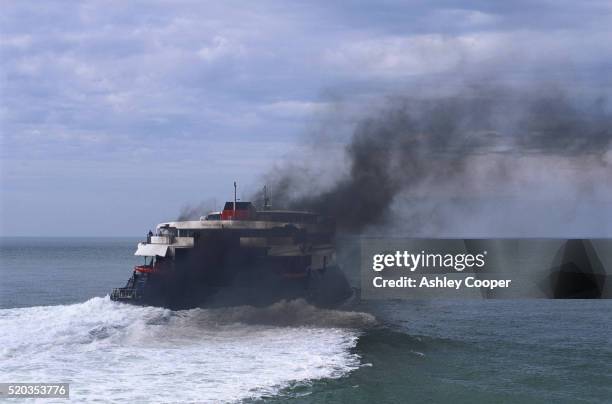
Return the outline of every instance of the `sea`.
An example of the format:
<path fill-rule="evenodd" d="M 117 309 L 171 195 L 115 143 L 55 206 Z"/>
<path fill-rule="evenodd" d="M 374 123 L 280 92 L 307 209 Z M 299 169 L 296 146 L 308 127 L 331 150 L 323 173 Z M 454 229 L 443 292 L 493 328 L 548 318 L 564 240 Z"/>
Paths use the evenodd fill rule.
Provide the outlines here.
<path fill-rule="evenodd" d="M 70 399 L 75 402 L 178 403 L 259 402 L 292 403 L 612 403 L 612 300 L 500 300 L 354 301 L 349 305 L 333 310 L 318 309 L 301 300 L 282 301 L 265 308 L 241 307 L 171 311 L 163 308 L 130 306 L 109 301 L 111 288 L 124 285 L 138 259 L 133 254 L 138 238 L 1 238 L 0 243 L 0 382 L 70 383 Z M 44 403 L 62 400 L 40 399 Z"/>

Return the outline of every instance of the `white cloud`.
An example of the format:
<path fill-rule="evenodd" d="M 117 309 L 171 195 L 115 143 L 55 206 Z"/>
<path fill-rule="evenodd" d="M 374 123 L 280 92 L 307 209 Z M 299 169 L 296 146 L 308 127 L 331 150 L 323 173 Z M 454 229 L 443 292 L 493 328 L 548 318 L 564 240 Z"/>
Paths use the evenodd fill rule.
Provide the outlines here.
<path fill-rule="evenodd" d="M 439 26 L 453 26 L 458 25 L 463 28 L 480 29 L 489 26 L 489 27 L 500 21 L 500 18 L 496 15 L 478 10 L 462 9 L 454 9 L 449 9 L 437 10 L 435 13 Z"/>
<path fill-rule="evenodd" d="M 197 55 L 202 59 L 208 62 L 214 62 L 220 59 L 236 57 L 235 58 L 244 56 L 246 52 L 245 47 L 241 44 L 231 40 L 222 36 L 215 36 L 212 40 L 210 44 L 201 48 L 197 51 Z"/>
<path fill-rule="evenodd" d="M 9 47 L 21 49 L 25 49 L 29 47 L 32 43 L 32 36 L 25 34 L 23 35 L 12 35 L 0 36 L 0 47 Z"/>
<path fill-rule="evenodd" d="M 331 106 L 326 102 L 317 102 L 294 100 L 283 100 L 264 104 L 259 108 L 262 112 L 281 117 L 288 117 L 292 118 L 299 117 L 308 117 L 318 113 L 326 111 Z"/>
<path fill-rule="evenodd" d="M 572 30 L 562 30 L 542 32 L 519 30 L 506 32 L 484 31 L 458 35 L 441 34 L 426 34 L 399 36 L 395 35 L 345 42 L 324 50 L 322 61 L 334 69 L 340 69 L 345 74 L 366 77 L 374 81 L 376 77 L 395 78 L 433 75 L 455 71 L 465 73 L 495 71 L 500 75 L 505 70 L 535 70 L 549 66 L 553 70 L 557 70 L 565 63 L 595 63 L 605 60 L 612 62 L 612 49 L 603 47 L 602 32 L 586 33 L 580 37 Z"/>

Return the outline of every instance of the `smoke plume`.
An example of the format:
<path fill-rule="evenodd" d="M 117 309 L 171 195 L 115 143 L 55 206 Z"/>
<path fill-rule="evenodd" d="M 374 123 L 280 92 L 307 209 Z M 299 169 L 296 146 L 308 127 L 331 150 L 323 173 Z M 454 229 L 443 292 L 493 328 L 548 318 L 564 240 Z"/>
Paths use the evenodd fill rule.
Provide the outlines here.
<path fill-rule="evenodd" d="M 216 202 L 214 199 L 210 199 L 201 202 L 196 205 L 184 205 L 181 210 L 177 219 L 179 221 L 194 220 L 198 220 L 202 217 L 214 210 L 216 206 Z"/>
<path fill-rule="evenodd" d="M 316 158 L 306 162 L 281 165 L 268 174 L 266 181 L 272 191 L 275 207 L 309 210 L 335 217 L 339 230 L 350 233 L 361 233 L 366 229 L 401 219 L 414 223 L 443 221 L 433 200 L 444 201 L 444 206 L 462 206 L 467 209 L 480 199 L 519 191 L 525 200 L 545 183 L 555 182 L 568 169 L 577 177 L 571 186 L 582 187 L 578 192 L 593 186 L 589 173 L 609 169 L 612 134 L 612 117 L 604 99 L 577 99 L 560 90 L 535 88 L 530 91 L 502 89 L 473 89 L 445 97 L 414 97 L 407 95 L 389 97 L 382 107 L 357 122 L 346 146 L 338 158 L 346 164 L 331 185 L 320 185 L 320 178 L 312 174 L 322 162 Z M 313 156 L 320 150 L 321 159 L 329 158 L 326 141 L 315 143 Z"/>

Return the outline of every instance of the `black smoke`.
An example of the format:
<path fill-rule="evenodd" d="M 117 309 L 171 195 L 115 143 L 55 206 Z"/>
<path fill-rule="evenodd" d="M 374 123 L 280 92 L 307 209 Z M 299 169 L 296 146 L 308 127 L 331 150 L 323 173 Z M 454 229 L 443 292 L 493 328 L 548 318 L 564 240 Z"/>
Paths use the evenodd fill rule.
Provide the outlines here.
<path fill-rule="evenodd" d="M 472 89 L 447 97 L 416 97 L 405 95 L 389 97 L 382 107 L 358 120 L 340 158 L 346 160 L 346 171 L 338 177 L 332 185 L 321 188 L 317 177 L 305 175 L 322 162 L 316 158 L 301 162 L 277 166 L 264 180 L 272 190 L 273 204 L 277 207 L 308 210 L 335 217 L 339 230 L 358 234 L 368 227 L 384 224 L 399 217 L 393 207 L 399 196 L 417 205 L 424 194 L 443 195 L 449 200 L 462 198 L 463 191 L 472 187 L 476 176 L 487 181 L 481 188 L 501 189 L 525 173 L 521 165 L 525 157 L 540 159 L 555 157 L 547 168 L 554 179 L 557 162 L 571 162 L 581 169 L 582 165 L 607 167 L 612 137 L 612 116 L 604 98 L 575 98 L 562 90 L 535 88 L 529 90 L 489 89 Z M 410 213 L 413 221 L 436 220 L 435 208 L 427 213 Z M 329 158 L 326 141 L 315 143 L 313 156 L 320 150 L 322 158 Z M 470 195 L 471 201 L 479 195 Z"/>
<path fill-rule="evenodd" d="M 211 212 L 215 210 L 216 206 L 216 200 L 211 199 L 200 202 L 200 203 L 196 205 L 184 205 L 181 210 L 177 219 L 178 221 L 197 220 Z"/>

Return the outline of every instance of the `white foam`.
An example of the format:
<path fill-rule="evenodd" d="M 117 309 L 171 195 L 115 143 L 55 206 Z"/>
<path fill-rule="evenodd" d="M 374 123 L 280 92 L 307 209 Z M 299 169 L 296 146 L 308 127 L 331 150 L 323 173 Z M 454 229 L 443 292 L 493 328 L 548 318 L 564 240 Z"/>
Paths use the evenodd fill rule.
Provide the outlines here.
<path fill-rule="evenodd" d="M 265 309 L 239 308 L 208 310 L 200 309 L 178 312 L 157 308 L 132 306 L 111 302 L 108 297 L 92 299 L 81 304 L 0 310 L 0 380 L 18 382 L 71 382 L 71 398 L 83 401 L 98 399 L 113 399 L 118 401 L 209 402 L 230 401 L 273 394 L 292 383 L 321 378 L 341 377 L 359 366 L 359 357 L 352 351 L 360 331 L 352 327 L 371 324 L 374 320 L 366 314 L 319 310 L 301 302 L 280 303 Z M 280 318 L 281 326 L 272 324 L 274 318 Z M 256 322 L 259 315 L 264 321 Z"/>

